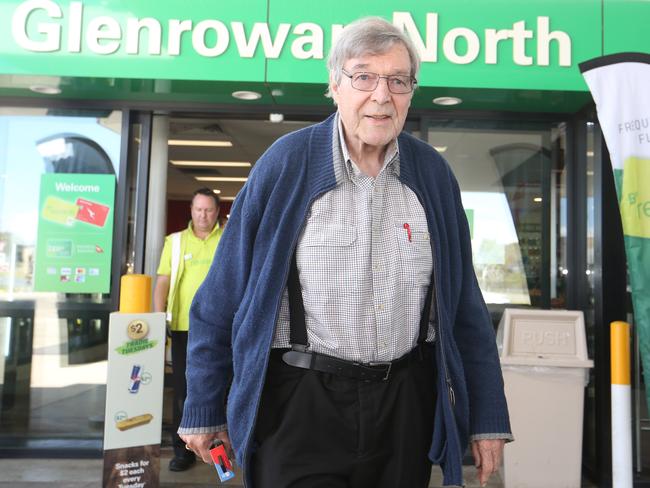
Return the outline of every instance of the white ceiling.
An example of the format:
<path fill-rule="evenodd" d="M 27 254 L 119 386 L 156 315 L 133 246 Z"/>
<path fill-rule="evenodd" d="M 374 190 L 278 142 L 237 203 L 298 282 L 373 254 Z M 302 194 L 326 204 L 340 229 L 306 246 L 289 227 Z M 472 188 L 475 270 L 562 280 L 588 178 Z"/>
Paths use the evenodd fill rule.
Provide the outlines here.
<path fill-rule="evenodd" d="M 170 160 L 215 161 L 226 161 L 249 162 L 253 165 L 266 149 L 280 136 L 311 124 L 312 122 L 285 121 L 278 123 L 262 120 L 212 119 L 200 118 L 170 118 L 169 139 L 207 140 L 211 141 L 220 140 L 232 142 L 232 147 L 168 146 L 168 156 Z M 244 184 L 243 182 L 207 182 L 195 180 L 195 176 L 220 176 L 243 177 L 248 175 L 250 168 L 218 168 L 182 167 L 169 164 L 167 193 L 169 199 L 188 199 L 195 189 L 205 186 L 214 189 L 221 190 L 220 197 L 234 197 Z"/>
<path fill-rule="evenodd" d="M 525 178 L 531 180 L 520 183 L 536 186 L 540 183 L 530 171 L 530 159 L 542 152 L 548 153 L 543 136 L 545 132 L 537 130 L 494 130 L 459 128 L 432 128 L 428 132 L 428 140 L 433 146 L 446 148 L 442 154 L 449 162 L 460 184 L 463 191 L 503 192 L 503 183 L 506 174 L 525 164 L 529 166 Z M 273 142 L 283 135 L 314 123 L 303 121 L 284 121 L 280 123 L 273 123 L 267 120 L 256 120 L 189 118 L 171 117 L 170 122 L 169 139 L 220 140 L 232 142 L 232 148 L 169 146 L 169 160 L 221 161 L 240 161 L 254 163 Z M 205 182 L 196 180 L 194 176 L 233 176 L 246 177 L 251 168 L 221 168 L 180 167 L 169 164 L 167 198 L 187 200 L 195 189 L 204 186 L 221 191 L 220 197 L 234 197 L 244 184 L 243 182 Z"/>

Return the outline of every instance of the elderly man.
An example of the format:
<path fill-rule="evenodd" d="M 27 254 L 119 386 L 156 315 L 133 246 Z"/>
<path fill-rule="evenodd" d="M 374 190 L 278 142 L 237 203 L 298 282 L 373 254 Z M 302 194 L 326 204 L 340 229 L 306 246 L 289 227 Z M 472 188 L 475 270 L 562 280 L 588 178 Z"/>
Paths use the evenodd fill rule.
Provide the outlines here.
<path fill-rule="evenodd" d="M 208 448 L 215 437 L 234 449 L 250 488 L 411 488 L 428 486 L 432 462 L 442 465 L 446 484 L 462 485 L 462 458 L 470 440 L 481 484 L 485 484 L 500 462 L 504 441 L 512 439 L 493 328 L 473 271 L 469 232 L 456 180 L 446 162 L 430 146 L 402 132 L 415 85 L 420 61 L 408 37 L 383 19 L 366 18 L 347 26 L 329 56 L 330 92 L 339 110 L 321 123 L 282 137 L 260 158 L 235 203 L 213 265 L 192 304 L 188 359 L 188 396 L 179 432 L 189 447 L 209 463 Z"/>

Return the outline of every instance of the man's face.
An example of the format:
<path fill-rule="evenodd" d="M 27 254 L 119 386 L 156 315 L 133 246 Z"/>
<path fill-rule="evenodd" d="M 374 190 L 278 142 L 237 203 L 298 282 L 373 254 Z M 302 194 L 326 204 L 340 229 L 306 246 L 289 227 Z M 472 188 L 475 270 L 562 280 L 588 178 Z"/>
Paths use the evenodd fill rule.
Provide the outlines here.
<path fill-rule="evenodd" d="M 219 210 L 213 198 L 209 196 L 199 194 L 194 196 L 191 206 L 191 210 L 192 224 L 195 231 L 204 232 L 211 232 L 217 221 Z"/>
<path fill-rule="evenodd" d="M 381 78 L 376 89 L 371 92 L 360 91 L 352 87 L 350 78 L 342 74 L 341 84 L 337 85 L 335 79 L 330 79 L 330 87 L 340 115 L 349 149 L 354 152 L 362 151 L 366 145 L 378 147 L 385 146 L 400 133 L 404 125 L 412 97 L 412 92 L 405 94 L 394 94 L 389 91 L 385 77 Z M 377 73 L 381 76 L 396 75 L 411 75 L 411 65 L 407 49 L 400 42 L 382 55 L 371 55 L 348 59 L 342 68 L 349 74 L 361 72 L 370 72 Z"/>

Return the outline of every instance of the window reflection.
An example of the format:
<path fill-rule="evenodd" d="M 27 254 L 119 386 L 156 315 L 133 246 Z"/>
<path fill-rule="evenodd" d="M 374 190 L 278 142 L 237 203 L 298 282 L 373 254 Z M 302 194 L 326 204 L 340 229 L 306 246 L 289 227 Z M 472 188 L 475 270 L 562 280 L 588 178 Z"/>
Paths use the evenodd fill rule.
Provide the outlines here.
<path fill-rule="evenodd" d="M 54 174 L 114 175 L 118 174 L 121 142 L 121 112 L 110 112 L 85 116 L 52 115 L 47 109 L 22 109 L 0 108 L 0 348 L 0 441 L 6 442 L 43 436 L 52 438 L 81 437 L 101 439 L 105 390 L 108 317 L 112 307 L 110 294 L 97 293 L 67 293 L 56 291 L 34 292 L 36 256 L 41 210 L 39 203 L 42 178 Z"/>
<path fill-rule="evenodd" d="M 530 305 L 526 275 L 518 238 L 505 194 L 496 192 L 462 192 L 463 204 L 469 217 L 474 221 L 471 225 L 474 265 L 478 280 L 486 302 L 497 304 L 521 304 Z"/>
<path fill-rule="evenodd" d="M 19 298 L 21 294 L 33 292 L 33 280 L 34 258 L 38 224 L 39 183 L 42 173 L 93 173 L 116 174 L 119 158 L 121 118 L 117 112 L 100 118 L 83 117 L 47 116 L 44 111 L 39 115 L 24 115 L 16 109 L 16 115 L 0 115 L 0 199 L 0 292 Z"/>
<path fill-rule="evenodd" d="M 428 142 L 440 152 L 450 164 L 459 181 L 463 202 L 471 227 L 474 265 L 478 280 L 486 302 L 492 304 L 528 305 L 538 307 L 564 305 L 564 277 L 562 269 L 566 231 L 566 210 L 563 173 L 563 155 L 564 133 L 557 128 L 541 125 L 494 129 L 487 124 L 449 122 L 440 121 L 429 124 Z"/>

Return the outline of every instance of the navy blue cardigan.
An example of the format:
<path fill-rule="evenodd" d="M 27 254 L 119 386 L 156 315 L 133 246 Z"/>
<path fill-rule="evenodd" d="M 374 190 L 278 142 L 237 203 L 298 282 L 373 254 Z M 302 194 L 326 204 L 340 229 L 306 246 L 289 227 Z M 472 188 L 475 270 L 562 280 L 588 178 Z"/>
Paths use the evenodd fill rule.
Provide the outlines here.
<path fill-rule="evenodd" d="M 286 284 L 291 256 L 311 204 L 317 197 L 335 187 L 332 148 L 335 116 L 323 122 L 284 136 L 273 144 L 255 165 L 246 184 L 237 197 L 208 275 L 196 294 L 191 308 L 187 368 L 188 391 L 181 428 L 197 428 L 227 424 L 238 462 L 246 473 L 247 486 L 251 487 L 249 463 L 254 446 L 253 433 L 282 294 Z M 459 187 L 447 163 L 428 145 L 405 133 L 399 135 L 400 180 L 415 192 L 425 210 L 432 243 L 437 330 L 438 398 L 435 408 L 435 425 L 429 458 L 443 469 L 445 484 L 462 485 L 462 460 L 470 435 L 510 433 L 510 427 L 493 327 L 473 270 L 468 224 L 461 203 Z M 225 396 L 232 379 L 226 408 Z"/>

